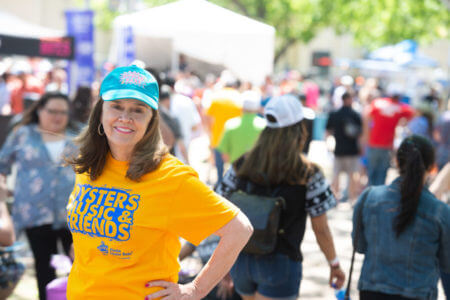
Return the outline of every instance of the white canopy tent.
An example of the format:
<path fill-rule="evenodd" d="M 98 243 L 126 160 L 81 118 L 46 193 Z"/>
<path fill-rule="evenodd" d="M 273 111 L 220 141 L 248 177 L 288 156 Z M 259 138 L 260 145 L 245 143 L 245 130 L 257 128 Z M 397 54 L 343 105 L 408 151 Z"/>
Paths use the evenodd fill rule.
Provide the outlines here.
<path fill-rule="evenodd" d="M 42 37 L 63 37 L 65 34 L 65 32 L 58 30 L 52 29 L 28 22 L 20 18 L 0 10 L 0 34 L 21 37 L 37 38 Z"/>
<path fill-rule="evenodd" d="M 273 69 L 275 30 L 273 27 L 238 14 L 204 0 L 181 0 L 176 2 L 126 15 L 117 17 L 114 21 L 114 29 L 113 44 L 111 50 L 110 58 L 114 63 L 117 55 L 119 37 L 124 28 L 131 27 L 135 36 L 136 58 L 144 61 L 152 67 L 156 65 L 142 57 L 147 51 L 152 52 L 159 42 L 165 45 L 158 57 L 152 56 L 152 60 L 158 59 L 165 55 L 165 59 L 169 58 L 171 69 L 177 67 L 178 54 L 182 54 L 211 64 L 222 65 L 230 70 L 241 79 L 257 83 L 262 81 L 266 75 L 271 74 Z M 143 43 L 142 39 L 155 39 L 155 43 Z M 147 49 L 141 49 L 145 44 Z"/>

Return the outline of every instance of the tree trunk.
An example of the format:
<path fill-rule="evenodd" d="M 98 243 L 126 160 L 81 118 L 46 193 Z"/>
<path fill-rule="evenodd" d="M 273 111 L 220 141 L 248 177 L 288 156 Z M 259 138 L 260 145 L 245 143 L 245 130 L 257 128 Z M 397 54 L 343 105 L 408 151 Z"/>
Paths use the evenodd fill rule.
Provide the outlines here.
<path fill-rule="evenodd" d="M 285 40 L 284 41 L 279 49 L 277 49 L 274 59 L 274 64 L 277 64 L 278 60 L 286 53 L 289 48 L 297 42 L 297 39 L 292 37 Z"/>
<path fill-rule="evenodd" d="M 266 16 L 266 5 L 267 5 L 264 0 L 259 0 L 257 6 L 257 15 L 260 21 L 261 20 L 265 20 Z"/>
<path fill-rule="evenodd" d="M 249 16 L 249 13 L 246 6 L 241 3 L 241 1 L 237 0 L 232 0 L 232 1 L 241 11 L 244 15 Z"/>

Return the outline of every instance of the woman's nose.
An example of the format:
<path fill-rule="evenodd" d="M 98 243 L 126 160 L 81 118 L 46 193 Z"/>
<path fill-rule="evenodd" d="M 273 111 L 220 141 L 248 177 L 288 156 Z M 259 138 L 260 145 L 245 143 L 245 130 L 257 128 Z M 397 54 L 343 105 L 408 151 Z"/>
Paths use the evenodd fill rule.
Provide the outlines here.
<path fill-rule="evenodd" d="M 130 121 L 132 120 L 131 115 L 131 113 L 127 111 L 124 111 L 120 114 L 119 119 L 122 121 Z"/>

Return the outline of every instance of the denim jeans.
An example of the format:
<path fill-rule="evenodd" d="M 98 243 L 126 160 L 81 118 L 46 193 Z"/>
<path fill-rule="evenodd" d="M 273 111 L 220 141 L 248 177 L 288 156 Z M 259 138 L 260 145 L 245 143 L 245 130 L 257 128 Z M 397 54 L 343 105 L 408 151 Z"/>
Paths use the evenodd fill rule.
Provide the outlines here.
<path fill-rule="evenodd" d="M 367 151 L 368 169 L 368 185 L 384 185 L 385 183 L 387 172 L 389 168 L 390 164 L 391 154 L 391 150 L 382 148 L 378 148 L 368 147 Z"/>
<path fill-rule="evenodd" d="M 282 298 L 288 300 L 297 299 L 299 291 L 300 283 L 302 276 L 302 262 L 291 260 L 287 255 L 279 253 L 268 255 L 260 256 L 248 254 L 241 252 L 230 272 L 237 292 L 242 295 L 250 296 L 257 292 L 266 297 L 275 298 Z"/>
<path fill-rule="evenodd" d="M 215 148 L 214 151 L 215 164 L 217 171 L 217 181 L 216 185 L 220 184 L 223 178 L 224 166 L 224 162 L 222 157 L 222 153 Z"/>

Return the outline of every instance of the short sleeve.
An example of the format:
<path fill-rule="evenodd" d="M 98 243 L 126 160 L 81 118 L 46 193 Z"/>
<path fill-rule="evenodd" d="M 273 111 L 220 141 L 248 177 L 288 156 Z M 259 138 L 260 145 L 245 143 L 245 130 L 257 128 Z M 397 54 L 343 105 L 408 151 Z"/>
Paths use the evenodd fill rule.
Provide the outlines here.
<path fill-rule="evenodd" d="M 230 202 L 212 191 L 212 190 L 199 180 L 197 176 L 193 173 L 188 175 L 183 180 L 174 198 L 168 220 L 168 230 L 192 243 L 192 244 L 197 245 L 204 239 L 212 234 L 229 222 L 238 214 L 239 209 Z"/>
<path fill-rule="evenodd" d="M 206 111 L 205 114 L 209 116 L 215 116 L 216 114 L 216 110 L 217 110 L 216 108 L 217 106 L 215 101 L 212 101 L 210 105 Z"/>
<path fill-rule="evenodd" d="M 415 114 L 415 113 L 414 109 L 410 106 L 406 104 L 404 104 L 402 108 L 403 114 L 402 112 L 402 117 L 403 117 L 409 120 L 413 118 Z"/>
<path fill-rule="evenodd" d="M 306 199 L 305 208 L 308 213 L 311 217 L 317 217 L 322 215 L 335 206 L 336 206 L 336 200 L 334 195 L 328 183 L 323 174 L 319 169 L 309 178 L 307 185 Z"/>
<path fill-rule="evenodd" d="M 237 189 L 238 183 L 238 179 L 234 167 L 230 167 L 226 173 L 225 174 L 221 182 L 216 186 L 215 191 L 220 195 L 228 199 L 232 192 L 233 192 Z"/>

